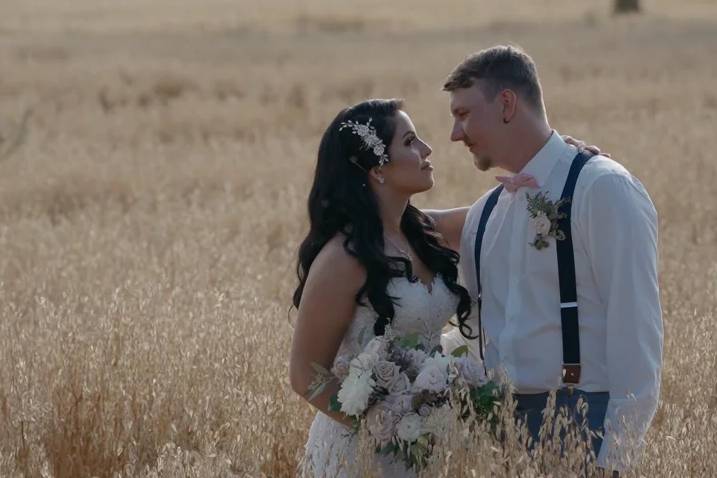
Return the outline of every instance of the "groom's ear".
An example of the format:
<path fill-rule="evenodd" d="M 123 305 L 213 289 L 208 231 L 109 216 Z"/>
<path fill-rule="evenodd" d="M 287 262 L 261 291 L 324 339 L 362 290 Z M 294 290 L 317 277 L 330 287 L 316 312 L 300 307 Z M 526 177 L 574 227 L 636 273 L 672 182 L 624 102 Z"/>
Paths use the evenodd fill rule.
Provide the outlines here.
<path fill-rule="evenodd" d="M 513 90 L 507 89 L 503 89 L 498 95 L 497 99 L 500 103 L 503 124 L 509 124 L 514 119 L 517 109 L 518 96 Z"/>

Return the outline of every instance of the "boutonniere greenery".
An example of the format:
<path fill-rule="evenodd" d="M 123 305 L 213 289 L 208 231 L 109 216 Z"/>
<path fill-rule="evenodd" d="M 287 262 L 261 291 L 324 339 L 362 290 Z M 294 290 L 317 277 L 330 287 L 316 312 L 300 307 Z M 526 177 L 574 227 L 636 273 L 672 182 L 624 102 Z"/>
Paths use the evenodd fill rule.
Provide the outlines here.
<path fill-rule="evenodd" d="M 564 240 L 566 237 L 564 232 L 559 229 L 559 221 L 567 215 L 560 211 L 560 207 L 569 202 L 569 199 L 561 199 L 555 202 L 549 199 L 546 192 L 539 192 L 532 196 L 526 192 L 527 202 L 527 208 L 536 231 L 536 235 L 530 245 L 540 250 L 549 246 L 547 238 L 552 237 L 558 240 Z"/>

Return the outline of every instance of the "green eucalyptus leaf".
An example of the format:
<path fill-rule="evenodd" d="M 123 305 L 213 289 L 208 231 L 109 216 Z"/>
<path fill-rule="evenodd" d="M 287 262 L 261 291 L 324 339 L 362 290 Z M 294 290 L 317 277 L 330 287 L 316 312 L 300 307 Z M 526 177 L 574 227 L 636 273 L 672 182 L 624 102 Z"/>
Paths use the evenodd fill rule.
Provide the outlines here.
<path fill-rule="evenodd" d="M 331 397 L 329 403 L 329 411 L 336 412 L 340 412 L 341 410 L 341 404 L 339 400 L 338 399 L 338 395 L 336 394 L 332 396 Z"/>
<path fill-rule="evenodd" d="M 460 357 L 468 354 L 469 352 L 469 348 L 467 345 L 463 345 L 458 347 L 451 352 L 451 355 L 455 357 Z"/>
<path fill-rule="evenodd" d="M 399 341 L 400 346 L 407 349 L 414 349 L 418 346 L 420 342 L 418 334 L 412 334 L 402 337 Z"/>

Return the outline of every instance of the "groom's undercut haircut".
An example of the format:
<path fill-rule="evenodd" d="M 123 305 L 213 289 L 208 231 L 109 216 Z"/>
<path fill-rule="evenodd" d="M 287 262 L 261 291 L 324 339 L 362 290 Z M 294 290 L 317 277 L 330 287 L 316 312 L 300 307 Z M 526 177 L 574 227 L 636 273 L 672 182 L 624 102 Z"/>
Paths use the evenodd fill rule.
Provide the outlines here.
<path fill-rule="evenodd" d="M 501 45 L 492 47 L 470 55 L 454 69 L 447 79 L 443 87 L 444 91 L 453 91 L 458 89 L 471 87 L 477 79 L 483 81 L 483 92 L 489 100 L 493 100 L 498 93 L 505 89 L 510 89 L 520 94 L 526 102 L 538 112 L 544 113 L 541 87 L 539 81 L 535 64 L 530 56 L 518 47 L 507 45 Z"/>

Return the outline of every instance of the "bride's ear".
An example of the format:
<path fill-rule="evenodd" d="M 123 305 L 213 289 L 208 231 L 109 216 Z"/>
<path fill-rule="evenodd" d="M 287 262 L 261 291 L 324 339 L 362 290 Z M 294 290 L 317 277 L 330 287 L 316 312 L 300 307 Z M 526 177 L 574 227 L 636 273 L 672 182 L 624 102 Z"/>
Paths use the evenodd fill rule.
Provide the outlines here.
<path fill-rule="evenodd" d="M 373 166 L 369 171 L 369 176 L 376 181 L 381 184 L 384 184 L 385 180 L 381 167 L 382 166 Z"/>

